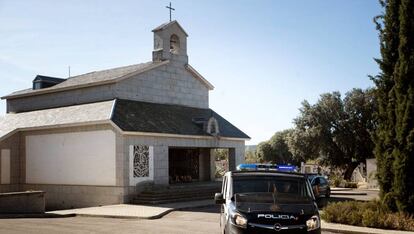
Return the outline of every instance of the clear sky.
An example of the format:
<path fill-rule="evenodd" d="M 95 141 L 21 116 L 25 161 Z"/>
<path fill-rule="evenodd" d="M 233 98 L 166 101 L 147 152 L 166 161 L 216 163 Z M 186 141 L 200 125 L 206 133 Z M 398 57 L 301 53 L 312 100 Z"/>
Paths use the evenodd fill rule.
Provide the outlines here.
<path fill-rule="evenodd" d="M 175 0 L 171 3 L 176 10 L 173 15 L 189 34 L 188 43 L 189 63 L 214 85 L 215 89 L 210 92 L 210 107 L 248 134 L 253 139 L 245 144 L 254 144 L 268 139 L 277 131 L 292 127 L 292 120 L 298 115 L 301 102 L 306 99 L 314 104 L 321 93 L 335 91 L 345 92 L 355 87 L 366 88 L 373 85 L 366 75 L 378 73 L 378 67 L 372 58 L 379 57 L 378 34 L 371 19 L 382 11 L 377 0 L 319 0 L 310 1 L 304 0 L 263 0 L 223 1 L 219 0 L 199 1 Z M 31 82 L 37 74 L 67 78 L 69 64 L 71 68 L 71 74 L 76 75 L 92 71 L 150 61 L 153 47 L 152 29 L 168 20 L 168 10 L 164 7 L 170 2 L 162 0 L 104 1 L 99 0 L 31 1 L 0 0 L 0 97 L 15 91 L 31 87 Z M 0 115 L 5 113 L 5 100 L 0 102 Z"/>

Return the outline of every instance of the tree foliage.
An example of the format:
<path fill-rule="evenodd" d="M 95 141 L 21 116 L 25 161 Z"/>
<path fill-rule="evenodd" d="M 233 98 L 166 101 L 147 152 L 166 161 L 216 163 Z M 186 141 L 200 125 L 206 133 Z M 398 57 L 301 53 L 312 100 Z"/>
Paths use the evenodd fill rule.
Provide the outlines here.
<path fill-rule="evenodd" d="M 372 150 L 374 146 L 370 135 L 375 127 L 372 114 L 375 110 L 376 106 L 371 90 L 354 89 L 345 95 L 343 100 L 339 92 L 335 92 L 322 94 L 316 104 L 312 105 L 305 100 L 302 104 L 299 115 L 294 121 L 296 128 L 291 133 L 288 139 L 288 144 L 294 157 L 299 160 L 318 159 L 322 164 L 345 169 L 345 179 L 350 179 L 353 171 L 360 162 L 365 162 L 366 158 L 372 157 Z"/>
<path fill-rule="evenodd" d="M 268 162 L 278 164 L 296 164 L 299 162 L 294 159 L 292 154 L 289 149 L 287 142 L 288 141 L 288 137 L 293 130 L 289 129 L 287 130 L 277 132 L 272 136 L 270 140 L 260 143 L 257 148 L 256 153 L 257 158 L 261 162 Z"/>
<path fill-rule="evenodd" d="M 375 136 L 375 154 L 377 159 L 378 173 L 378 180 L 381 190 L 381 197 L 390 209 L 414 213 L 414 118 L 414 22 L 414 0 L 389 0 L 380 2 L 385 9 L 385 13 L 375 18 L 379 32 L 381 51 L 381 59 L 376 59 L 381 70 L 380 74 L 372 78 L 376 86 L 376 97 L 379 107 L 377 116 L 378 126 Z"/>

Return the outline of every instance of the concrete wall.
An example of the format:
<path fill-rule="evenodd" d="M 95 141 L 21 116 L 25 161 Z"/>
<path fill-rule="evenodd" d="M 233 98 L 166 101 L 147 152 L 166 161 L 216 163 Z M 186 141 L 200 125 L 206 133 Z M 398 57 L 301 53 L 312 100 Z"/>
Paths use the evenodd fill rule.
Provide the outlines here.
<path fill-rule="evenodd" d="M 21 170 L 20 165 L 21 161 L 19 156 L 21 151 L 20 146 L 20 134 L 17 133 L 2 141 L 0 141 L 0 154 L 4 154 L 6 152 L 10 152 L 10 161 L 8 167 L 9 167 L 5 173 L 2 169 L 7 165 L 2 165 L 3 160 L 0 160 L 0 181 L 3 183 L 0 183 L 0 192 L 14 192 L 19 191 L 20 175 Z M 6 176 L 10 178 L 3 178 L 1 177 Z M 8 175 L 4 175 L 7 173 Z"/>
<path fill-rule="evenodd" d="M 21 187 L 22 191 L 34 190 L 43 191 L 45 192 L 46 206 L 46 210 L 67 209 L 85 207 L 106 205 L 115 204 L 119 204 L 124 203 L 124 188 L 117 186 L 93 186 L 71 185 L 56 185 L 34 184 L 23 184 Z"/>
<path fill-rule="evenodd" d="M 31 135 L 26 137 L 26 183 L 37 184 L 57 184 L 92 185 L 116 185 L 115 135 L 113 131 L 109 130 L 101 130 L 99 131 L 90 131 L 66 133 L 57 133 L 45 135 Z"/>
<path fill-rule="evenodd" d="M 11 157 L 10 149 L 2 149 L 0 152 L 0 184 L 10 184 L 11 168 L 11 160 L 10 155 Z"/>
<path fill-rule="evenodd" d="M 11 182 L 14 184 L 8 185 L 0 185 L 0 192 L 35 190 L 45 191 L 46 205 L 47 210 L 70 208 L 104 205 L 109 204 L 117 204 L 127 202 L 125 194 L 130 190 L 129 187 L 124 187 L 124 172 L 123 137 L 113 129 L 111 125 L 91 125 L 91 126 L 32 131 L 24 132 L 16 134 L 0 143 L 0 148 L 11 148 L 12 159 Z M 36 183 L 30 184 L 26 182 L 26 137 L 46 135 L 47 136 L 56 134 L 77 133 L 83 133 L 104 131 L 103 132 L 111 130 L 115 135 L 115 173 L 115 185 L 111 186 L 78 185 L 44 184 L 40 184 Z M 102 170 L 97 167 L 96 170 Z"/>
<path fill-rule="evenodd" d="M 44 192 L 40 191 L 29 191 L 31 192 L 26 192 L 4 193 L 0 194 L 0 213 L 7 214 L 14 214 L 31 213 L 29 214 L 38 213 L 45 213 L 45 196 Z"/>

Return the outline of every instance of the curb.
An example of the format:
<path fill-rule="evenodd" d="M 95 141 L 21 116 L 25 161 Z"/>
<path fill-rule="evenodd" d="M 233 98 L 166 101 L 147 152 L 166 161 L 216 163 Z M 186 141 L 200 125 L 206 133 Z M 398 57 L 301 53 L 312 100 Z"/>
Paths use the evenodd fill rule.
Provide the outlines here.
<path fill-rule="evenodd" d="M 74 217 L 77 215 L 75 214 L 66 214 L 62 215 L 50 213 L 42 213 L 38 214 L 34 213 L 36 214 L 0 214 L 0 219 L 10 219 L 29 218 L 63 218 Z"/>
<path fill-rule="evenodd" d="M 323 220 L 322 219 L 321 226 L 321 230 L 335 233 L 354 234 L 381 234 L 385 233 L 398 234 L 413 234 L 414 232 L 408 231 L 396 230 L 367 227 L 357 226 L 345 224 L 335 223 L 329 223 Z M 329 227 L 324 227 L 324 226 L 328 226 Z"/>
<path fill-rule="evenodd" d="M 323 231 L 326 231 L 334 233 L 347 234 L 373 234 L 372 232 L 368 232 L 352 231 L 344 230 L 340 229 L 330 228 L 325 228 L 321 227 L 322 232 Z"/>
<path fill-rule="evenodd" d="M 363 195 L 367 195 L 367 193 L 361 192 L 352 192 L 348 193 L 344 192 L 333 192 L 332 190 L 331 195 L 341 195 L 356 196 Z"/>

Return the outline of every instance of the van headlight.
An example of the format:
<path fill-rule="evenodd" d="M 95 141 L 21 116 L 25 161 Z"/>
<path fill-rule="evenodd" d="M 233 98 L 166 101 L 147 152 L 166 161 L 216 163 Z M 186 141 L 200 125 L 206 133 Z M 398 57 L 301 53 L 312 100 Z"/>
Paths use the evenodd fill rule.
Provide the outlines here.
<path fill-rule="evenodd" d="M 319 216 L 315 215 L 313 216 L 309 219 L 306 222 L 307 230 L 310 231 L 315 230 L 320 228 L 320 220 Z"/>
<path fill-rule="evenodd" d="M 234 213 L 232 217 L 233 224 L 240 227 L 245 228 L 247 227 L 247 219 L 242 215 L 238 213 Z"/>

